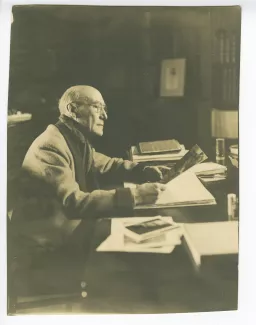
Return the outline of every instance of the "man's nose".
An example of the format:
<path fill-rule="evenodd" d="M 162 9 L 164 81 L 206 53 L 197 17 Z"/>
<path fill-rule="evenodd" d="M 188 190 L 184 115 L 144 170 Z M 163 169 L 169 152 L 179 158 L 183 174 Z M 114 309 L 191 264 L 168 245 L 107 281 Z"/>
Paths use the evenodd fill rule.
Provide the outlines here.
<path fill-rule="evenodd" d="M 103 109 L 102 109 L 100 117 L 105 120 L 109 119 L 108 118 L 106 111 Z"/>

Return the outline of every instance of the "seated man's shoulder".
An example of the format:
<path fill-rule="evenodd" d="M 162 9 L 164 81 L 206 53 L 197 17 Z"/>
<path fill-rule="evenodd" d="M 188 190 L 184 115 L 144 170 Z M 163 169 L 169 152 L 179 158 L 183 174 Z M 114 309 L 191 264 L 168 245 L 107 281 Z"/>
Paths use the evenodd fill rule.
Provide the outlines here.
<path fill-rule="evenodd" d="M 64 145 L 65 143 L 64 137 L 62 135 L 56 126 L 52 125 L 49 125 L 43 133 L 42 133 L 35 139 L 34 144 L 35 145 L 40 147 L 49 146 L 54 146 L 59 147 Z"/>

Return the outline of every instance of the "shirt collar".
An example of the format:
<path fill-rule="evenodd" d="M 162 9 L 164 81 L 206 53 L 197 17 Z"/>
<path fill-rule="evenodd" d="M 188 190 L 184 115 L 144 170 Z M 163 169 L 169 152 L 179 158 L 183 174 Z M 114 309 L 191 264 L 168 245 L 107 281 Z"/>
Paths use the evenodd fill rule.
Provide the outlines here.
<path fill-rule="evenodd" d="M 71 131 L 81 142 L 85 144 L 87 142 L 87 138 L 83 131 L 82 132 L 82 127 L 75 121 L 69 117 L 65 115 L 61 114 L 63 115 L 60 115 L 59 120 L 67 126 Z"/>

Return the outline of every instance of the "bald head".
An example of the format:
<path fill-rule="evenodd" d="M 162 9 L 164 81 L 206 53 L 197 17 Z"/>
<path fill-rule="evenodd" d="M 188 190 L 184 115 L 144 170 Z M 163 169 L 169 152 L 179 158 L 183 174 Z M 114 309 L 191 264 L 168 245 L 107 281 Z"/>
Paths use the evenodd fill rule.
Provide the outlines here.
<path fill-rule="evenodd" d="M 90 86 L 81 85 L 71 87 L 65 91 L 61 98 L 59 102 L 59 107 L 60 113 L 66 115 L 74 120 L 82 126 L 89 133 L 93 133 L 99 135 L 103 135 L 104 121 L 107 119 L 106 106 L 101 94 L 98 90 Z"/>
<path fill-rule="evenodd" d="M 90 86 L 82 85 L 76 85 L 78 86 L 73 86 L 67 89 L 62 96 L 59 102 L 59 109 L 61 114 L 68 114 L 68 106 L 70 103 L 81 102 L 91 100 L 89 101 L 104 103 L 104 101 L 100 92 L 95 88 Z"/>

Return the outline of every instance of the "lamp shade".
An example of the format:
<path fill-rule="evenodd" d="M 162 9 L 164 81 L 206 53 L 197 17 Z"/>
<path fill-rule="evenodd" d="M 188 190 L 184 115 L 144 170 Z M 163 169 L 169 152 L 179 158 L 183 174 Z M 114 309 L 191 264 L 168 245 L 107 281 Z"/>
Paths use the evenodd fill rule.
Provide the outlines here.
<path fill-rule="evenodd" d="M 238 110 L 228 110 L 228 111 L 213 109 L 212 112 L 211 116 L 211 120 L 212 136 L 215 137 L 233 139 L 237 139 L 238 137 Z"/>

